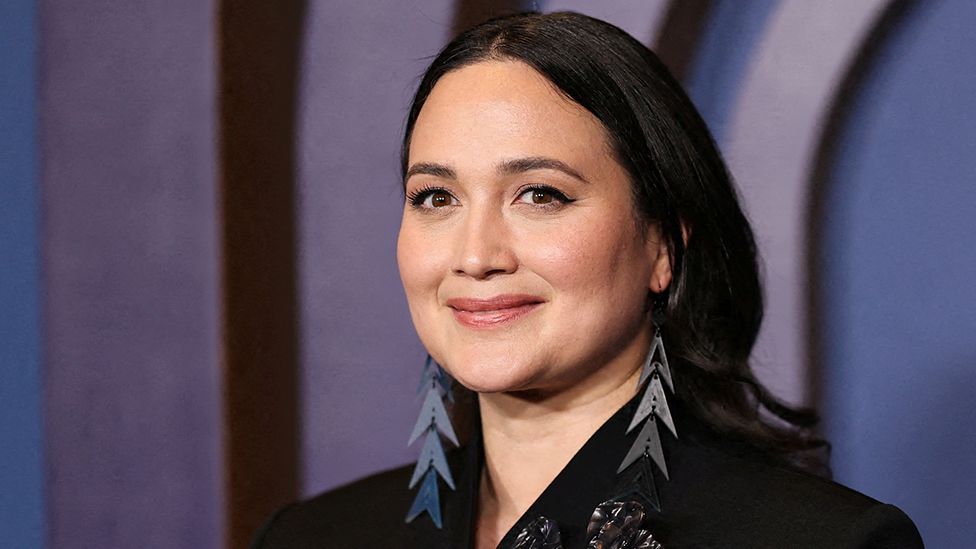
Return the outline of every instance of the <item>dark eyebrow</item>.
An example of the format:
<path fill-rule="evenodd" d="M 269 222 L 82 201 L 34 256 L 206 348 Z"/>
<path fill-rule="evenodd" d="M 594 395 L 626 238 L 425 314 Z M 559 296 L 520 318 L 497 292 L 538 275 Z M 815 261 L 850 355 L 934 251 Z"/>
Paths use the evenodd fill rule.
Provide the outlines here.
<path fill-rule="evenodd" d="M 407 172 L 404 181 L 409 180 L 412 176 L 420 174 L 429 175 L 439 178 L 457 180 L 456 172 L 451 168 L 445 165 L 433 163 L 418 163 L 411 166 Z"/>
<path fill-rule="evenodd" d="M 513 175 L 534 170 L 548 169 L 562 172 L 584 183 L 589 182 L 578 172 L 565 163 L 556 159 L 544 157 L 525 157 L 506 161 L 501 164 L 498 169 L 499 173 L 509 175 Z"/>
<path fill-rule="evenodd" d="M 584 183 L 589 183 L 581 174 L 562 161 L 546 157 L 525 157 L 504 161 L 498 166 L 498 173 L 506 175 L 514 175 L 534 170 L 548 169 L 562 172 Z M 405 181 L 415 175 L 428 175 L 444 179 L 457 180 L 457 175 L 453 168 L 442 164 L 421 162 L 413 165 L 406 171 Z"/>

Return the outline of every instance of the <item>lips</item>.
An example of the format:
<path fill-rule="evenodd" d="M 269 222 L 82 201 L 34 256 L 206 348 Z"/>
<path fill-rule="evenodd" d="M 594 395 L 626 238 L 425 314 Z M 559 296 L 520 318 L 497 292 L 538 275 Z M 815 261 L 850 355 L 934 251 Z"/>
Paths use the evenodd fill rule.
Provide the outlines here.
<path fill-rule="evenodd" d="M 488 299 L 460 298 L 454 298 L 447 300 L 446 305 L 451 308 L 455 318 L 460 324 L 472 328 L 492 328 L 510 323 L 536 309 L 544 300 L 535 296 L 509 294 L 496 296 Z"/>

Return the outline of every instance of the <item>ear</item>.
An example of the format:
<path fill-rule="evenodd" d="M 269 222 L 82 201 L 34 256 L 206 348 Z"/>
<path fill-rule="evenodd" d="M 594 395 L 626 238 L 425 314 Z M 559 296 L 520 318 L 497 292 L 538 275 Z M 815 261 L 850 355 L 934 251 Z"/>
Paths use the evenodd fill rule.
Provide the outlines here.
<path fill-rule="evenodd" d="M 653 237 L 648 239 L 648 247 L 647 251 L 651 260 L 651 274 L 648 286 L 650 291 L 654 293 L 661 293 L 669 286 L 672 276 L 672 274 L 668 247 L 664 238 L 658 234 Z"/>
<path fill-rule="evenodd" d="M 659 225 L 649 227 L 646 244 L 648 256 L 651 261 L 651 274 L 648 286 L 653 293 L 661 293 L 667 289 L 672 279 L 671 260 L 666 238 L 662 235 Z M 686 248 L 691 230 L 686 223 L 681 221 L 682 240 Z"/>

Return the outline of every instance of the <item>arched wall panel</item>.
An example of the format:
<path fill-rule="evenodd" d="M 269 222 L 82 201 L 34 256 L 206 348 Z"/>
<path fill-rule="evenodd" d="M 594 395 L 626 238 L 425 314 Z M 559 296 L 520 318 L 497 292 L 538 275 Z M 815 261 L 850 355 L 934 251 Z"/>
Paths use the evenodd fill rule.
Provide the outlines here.
<path fill-rule="evenodd" d="M 914 3 L 869 62 L 847 109 L 826 172 L 818 245 L 821 348 L 828 434 L 834 445 L 834 471 L 838 480 L 875 497 L 899 505 L 916 521 L 928 547 L 969 548 L 976 533 L 971 520 L 976 511 L 972 496 L 976 489 L 976 417 L 971 402 L 976 380 L 976 345 L 972 336 L 976 321 L 976 160 L 976 70 L 971 30 L 976 23 L 976 5 L 963 0 Z"/>
<path fill-rule="evenodd" d="M 741 91 L 741 84 L 770 17 L 777 6 L 779 0 L 738 0 L 734 2 L 716 2 L 705 22 L 700 41 L 684 85 L 720 147 L 724 145 L 728 122 Z"/>
<path fill-rule="evenodd" d="M 806 364 L 806 337 L 805 289 L 808 282 L 805 251 L 808 195 L 808 180 L 826 116 L 851 61 L 890 1 L 870 0 L 855 3 L 833 0 L 819 2 L 786 2 L 779 5 L 771 17 L 742 84 L 726 136 L 724 152 L 742 194 L 745 209 L 753 225 L 763 261 L 767 305 L 765 319 L 753 357 L 753 368 L 773 391 L 793 403 L 811 403 L 813 379 Z"/>

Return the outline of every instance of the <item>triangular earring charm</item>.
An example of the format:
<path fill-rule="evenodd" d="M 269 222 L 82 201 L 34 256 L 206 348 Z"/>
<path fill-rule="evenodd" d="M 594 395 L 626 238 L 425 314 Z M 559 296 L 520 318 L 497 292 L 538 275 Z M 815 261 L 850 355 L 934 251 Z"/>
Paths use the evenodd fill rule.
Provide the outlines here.
<path fill-rule="evenodd" d="M 638 499 L 660 512 L 661 508 L 656 485 L 650 463 L 650 458 L 642 456 L 637 461 L 624 471 L 619 480 L 614 495 L 609 499 L 616 500 Z"/>
<path fill-rule="evenodd" d="M 445 482 L 452 490 L 455 489 L 454 481 L 447 463 L 445 454 L 438 434 L 435 430 L 431 429 L 428 433 L 409 484 L 409 488 L 413 488 L 427 470 L 433 468 L 443 478 Z"/>
<path fill-rule="evenodd" d="M 644 362 L 638 384 L 638 387 L 642 386 L 651 374 L 656 371 L 660 374 L 671 391 L 674 392 L 673 382 L 663 341 L 660 330 L 656 330 L 651 349 Z M 659 354 L 659 359 L 655 359 Z"/>
<path fill-rule="evenodd" d="M 408 446 L 413 444 L 416 439 L 433 425 L 442 433 L 456 446 L 458 446 L 458 440 L 441 399 L 438 389 L 432 386 L 428 391 L 419 416 L 408 442 Z"/>
<path fill-rule="evenodd" d="M 630 433 L 634 428 L 653 413 L 654 404 L 655 404 L 653 400 L 655 395 L 651 392 L 649 388 L 645 388 L 643 395 L 635 413 L 627 429 L 626 433 Z"/>
<path fill-rule="evenodd" d="M 657 417 L 661 419 L 664 424 L 677 439 L 676 428 L 669 408 L 664 389 L 658 376 L 653 376 L 648 391 L 652 395 L 651 399 L 653 407 L 653 412 Z"/>
<path fill-rule="evenodd" d="M 417 391 L 418 395 L 432 386 L 436 386 L 441 390 L 448 401 L 453 403 L 452 380 L 448 374 L 428 355 L 426 359 Z"/>
<path fill-rule="evenodd" d="M 655 418 L 651 417 L 646 420 L 643 427 L 634 443 L 626 456 L 618 468 L 617 472 L 618 474 L 643 456 L 650 457 L 668 480 L 669 476 L 658 431 Z"/>
<path fill-rule="evenodd" d="M 425 511 L 429 514 L 436 527 L 440 529 L 442 525 L 437 480 L 437 476 L 433 468 L 427 471 L 420 489 L 411 506 L 406 517 L 405 521 L 409 523 Z"/>
<path fill-rule="evenodd" d="M 633 418 L 626 432 L 629 433 L 644 420 L 653 414 L 660 418 L 676 438 L 677 434 L 659 375 L 656 372 L 651 375 L 651 381 L 644 393 Z"/>
<path fill-rule="evenodd" d="M 656 369 L 661 375 L 671 392 L 674 392 L 674 386 L 662 337 L 659 329 L 655 334 L 651 354 L 652 358 L 657 352 L 661 358 L 652 364 L 652 369 Z"/>

